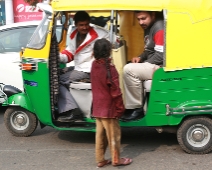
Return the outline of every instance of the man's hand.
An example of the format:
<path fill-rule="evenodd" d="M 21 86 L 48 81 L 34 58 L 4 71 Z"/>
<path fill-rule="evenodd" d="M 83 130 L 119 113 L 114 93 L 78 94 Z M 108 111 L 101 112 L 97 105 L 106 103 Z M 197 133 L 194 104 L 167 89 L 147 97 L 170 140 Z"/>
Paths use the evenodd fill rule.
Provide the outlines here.
<path fill-rule="evenodd" d="M 135 58 L 132 58 L 131 62 L 134 63 L 139 63 L 141 60 L 141 58 L 137 57 L 133 57 Z"/>
<path fill-rule="evenodd" d="M 59 56 L 59 62 L 63 63 L 67 63 L 68 61 L 67 56 L 64 54 L 60 53 Z"/>

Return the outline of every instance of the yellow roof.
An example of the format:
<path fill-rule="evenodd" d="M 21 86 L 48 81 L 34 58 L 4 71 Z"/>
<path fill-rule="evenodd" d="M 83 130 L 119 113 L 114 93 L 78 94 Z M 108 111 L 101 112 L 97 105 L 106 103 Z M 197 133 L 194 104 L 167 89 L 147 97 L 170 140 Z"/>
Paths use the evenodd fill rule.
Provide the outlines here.
<path fill-rule="evenodd" d="M 191 16 L 193 16 L 193 20 L 199 21 L 201 20 L 208 19 L 212 17 L 212 0 L 52 0 L 52 6 L 54 11 L 67 11 L 74 10 L 72 11 L 85 10 L 147 10 L 160 11 L 163 9 L 174 10 L 174 11 L 190 13 Z"/>
<path fill-rule="evenodd" d="M 155 8 L 155 10 L 161 10 L 163 7 L 164 2 L 168 1 L 167 0 L 147 0 L 132 0 L 134 1 L 126 0 L 120 0 L 122 1 L 114 0 L 77 0 L 79 1 L 74 0 L 70 1 L 64 0 L 53 0 L 52 3 L 53 9 L 57 11 L 64 10 L 108 10 L 135 10 L 141 8 L 141 6 L 147 8 L 145 9 L 150 9 Z M 154 1 L 154 5 L 151 3 Z"/>
<path fill-rule="evenodd" d="M 167 10 L 166 34 L 165 67 L 165 71 L 179 70 L 193 68 L 208 67 L 212 67 L 211 49 L 212 29 L 212 0 L 52 0 L 52 7 L 54 11 L 76 11 L 83 10 L 93 12 L 91 11 L 102 10 L 106 11 L 113 10 L 121 10 L 125 13 L 131 12 L 128 10 L 139 10 L 160 11 L 164 9 Z M 128 40 L 128 44 L 132 39 Z M 131 27 L 129 24 L 127 28 Z M 127 35 L 128 35 L 129 31 L 128 30 Z"/>

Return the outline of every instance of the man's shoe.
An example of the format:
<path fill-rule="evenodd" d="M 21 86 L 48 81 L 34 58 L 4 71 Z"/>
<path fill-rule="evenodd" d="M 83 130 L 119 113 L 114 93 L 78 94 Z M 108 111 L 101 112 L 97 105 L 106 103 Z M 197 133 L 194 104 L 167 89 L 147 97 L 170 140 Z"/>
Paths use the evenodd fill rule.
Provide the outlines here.
<path fill-rule="evenodd" d="M 57 121 L 64 122 L 72 122 L 80 119 L 80 121 L 83 117 L 82 114 L 78 108 L 75 108 L 75 109 L 68 111 L 67 115 L 66 116 L 62 116 L 58 117 Z"/>
<path fill-rule="evenodd" d="M 127 118 L 132 114 L 135 109 L 126 109 L 124 113 L 120 118 L 121 121 L 126 121 L 126 117 Z"/>
<path fill-rule="evenodd" d="M 126 121 L 135 120 L 142 118 L 144 115 L 144 113 L 143 108 L 138 108 L 140 109 L 135 109 L 130 116 L 126 117 L 125 118 Z"/>
<path fill-rule="evenodd" d="M 74 117 L 74 115 L 75 114 L 71 113 L 70 114 L 66 116 L 62 116 L 58 117 L 57 121 L 62 122 L 72 122 L 76 120 Z"/>

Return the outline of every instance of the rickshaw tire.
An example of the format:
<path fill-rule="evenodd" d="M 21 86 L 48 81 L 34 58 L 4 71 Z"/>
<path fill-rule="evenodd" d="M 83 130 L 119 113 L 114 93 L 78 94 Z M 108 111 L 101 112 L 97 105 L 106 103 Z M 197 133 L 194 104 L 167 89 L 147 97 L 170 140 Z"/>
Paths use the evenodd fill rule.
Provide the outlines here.
<path fill-rule="evenodd" d="M 177 138 L 178 142 L 181 147 L 186 153 L 193 154 L 207 154 L 211 152 L 212 150 L 212 119 L 209 118 L 204 116 L 194 116 L 185 120 L 180 126 L 177 131 Z M 202 141 L 199 141 L 198 141 L 201 133 L 207 136 L 205 139 L 204 137 Z M 195 137 L 195 133 L 199 133 L 200 135 L 196 134 L 196 140 Z M 197 148 L 198 143 L 199 142 L 199 146 Z M 202 144 L 206 143 L 205 144 L 205 145 Z M 189 139 L 190 141 L 187 140 Z M 192 135 L 193 133 L 193 137 Z"/>
<path fill-rule="evenodd" d="M 36 116 L 37 115 L 35 115 L 29 111 L 26 110 L 26 109 L 19 107 L 8 107 L 6 111 L 5 110 L 4 118 L 4 122 L 6 127 L 11 134 L 17 137 L 26 137 L 31 135 L 36 129 L 38 124 L 38 120 Z M 20 117 L 24 117 L 28 121 L 26 122 L 28 125 L 22 129 L 21 126 L 15 128 L 15 115 L 17 119 L 18 113 Z"/>

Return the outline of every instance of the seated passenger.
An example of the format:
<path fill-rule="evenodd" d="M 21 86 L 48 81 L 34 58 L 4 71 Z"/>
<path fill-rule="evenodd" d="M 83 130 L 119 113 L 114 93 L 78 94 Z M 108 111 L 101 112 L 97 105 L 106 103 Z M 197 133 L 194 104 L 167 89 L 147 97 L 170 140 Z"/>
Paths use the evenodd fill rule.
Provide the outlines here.
<path fill-rule="evenodd" d="M 125 95 L 126 113 L 130 113 L 130 115 L 126 114 L 121 119 L 128 120 L 134 120 L 140 118 L 143 114 L 143 88 L 142 81 L 147 80 L 152 78 L 154 71 L 160 67 L 163 63 L 163 56 L 164 34 L 164 24 L 163 19 L 156 16 L 156 12 L 151 11 L 137 11 L 135 12 L 138 22 L 144 31 L 144 41 L 145 45 L 143 53 L 137 57 L 132 58 L 132 63 L 128 64 L 124 66 L 123 77 L 125 91 Z"/>
<path fill-rule="evenodd" d="M 109 38 L 108 32 L 103 29 L 99 28 L 95 28 L 90 26 L 90 17 L 87 12 L 83 11 L 79 11 L 75 14 L 74 18 L 76 29 L 71 33 L 70 38 L 70 42 L 66 49 L 60 53 L 60 62 L 67 63 L 73 60 L 75 61 L 75 66 L 67 69 L 68 71 L 60 76 L 60 81 L 58 105 L 58 113 L 65 116 L 61 116 L 56 120 L 63 122 L 68 122 L 83 118 L 82 117 L 82 114 L 79 109 L 77 104 L 73 97 L 69 91 L 69 87 L 70 83 L 74 81 L 78 81 L 82 79 L 89 79 L 90 75 L 91 65 L 94 60 L 92 56 L 93 50 L 93 46 L 96 40 L 102 38 Z"/>

